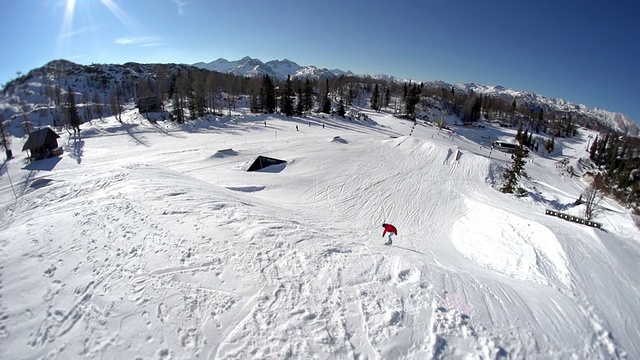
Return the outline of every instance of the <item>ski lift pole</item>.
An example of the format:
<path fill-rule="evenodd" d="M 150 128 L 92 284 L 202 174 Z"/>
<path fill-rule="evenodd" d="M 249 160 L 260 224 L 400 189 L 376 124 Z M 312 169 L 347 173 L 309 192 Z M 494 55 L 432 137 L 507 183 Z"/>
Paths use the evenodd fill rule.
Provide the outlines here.
<path fill-rule="evenodd" d="M 16 193 L 10 176 L 8 167 L 5 161 L 5 165 L 8 178 L 13 192 L 16 199 L 17 200 L 18 198 Z"/>

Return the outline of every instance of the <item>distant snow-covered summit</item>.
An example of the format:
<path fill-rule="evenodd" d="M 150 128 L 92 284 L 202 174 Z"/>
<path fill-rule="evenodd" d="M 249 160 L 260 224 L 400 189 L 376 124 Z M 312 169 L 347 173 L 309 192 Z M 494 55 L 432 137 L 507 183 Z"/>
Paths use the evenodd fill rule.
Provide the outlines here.
<path fill-rule="evenodd" d="M 553 111 L 557 111 L 576 114 L 581 117 L 583 121 L 592 120 L 608 127 L 633 136 L 640 136 L 640 128 L 638 123 L 629 117 L 619 112 L 613 112 L 597 108 L 590 108 L 585 105 L 568 102 L 561 98 L 551 98 L 528 91 L 521 91 L 503 87 L 498 85 L 494 86 L 470 83 L 454 85 L 456 89 L 466 91 L 473 91 L 480 94 L 485 94 L 494 97 L 500 97 L 506 99 L 515 99 L 519 105 L 522 104 L 530 108 L 539 108 L 546 112 Z"/>
<path fill-rule="evenodd" d="M 281 60 L 273 60 L 266 62 L 246 56 L 239 60 L 231 61 L 221 58 L 209 63 L 200 62 L 193 64 L 193 66 L 205 69 L 226 73 L 231 73 L 242 76 L 259 76 L 268 75 L 285 81 L 289 75 L 293 78 L 303 78 L 308 77 L 312 79 L 318 79 L 324 77 L 333 77 L 343 75 L 356 75 L 350 71 L 345 71 L 337 69 L 331 70 L 314 66 L 301 66 L 295 62 L 287 59 Z"/>

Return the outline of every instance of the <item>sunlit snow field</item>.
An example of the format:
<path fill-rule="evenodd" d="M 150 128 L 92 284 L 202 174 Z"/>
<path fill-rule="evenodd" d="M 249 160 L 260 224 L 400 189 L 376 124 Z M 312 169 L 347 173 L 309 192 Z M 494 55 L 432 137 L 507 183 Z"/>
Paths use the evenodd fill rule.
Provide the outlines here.
<path fill-rule="evenodd" d="M 603 202 L 607 210 L 594 220 L 603 224 L 602 230 L 544 215 L 547 208 L 580 216 L 584 207 L 572 205 L 587 185 L 580 176 L 568 177 L 556 163 L 566 157 L 580 171 L 577 161 L 587 155 L 588 132 L 582 128 L 578 139 L 556 139 L 556 151 L 547 157 L 531 153 L 525 170 L 531 177 L 522 184 L 532 192 L 521 198 L 499 192 L 502 168 L 511 164 L 509 155 L 490 149 L 491 140 L 512 137 L 516 130 L 487 125 L 485 129 L 454 127 L 455 133 L 373 112 L 368 121 L 350 121 L 326 115 L 301 118 L 247 115 L 209 119 L 181 126 L 166 122 L 151 123 L 130 110 L 121 124 L 111 118 L 83 124 L 80 138 L 59 131 L 65 151 L 61 157 L 28 163 L 20 151 L 26 138 L 13 140 L 14 157 L 0 169 L 0 359 L 250 359 L 291 358 L 296 359 L 565 358 L 640 358 L 640 234 L 626 208 L 608 199 Z M 260 154 L 287 162 L 255 173 L 243 171 Z M 382 245 L 382 222 L 394 223 L 399 232 L 391 247 Z"/>

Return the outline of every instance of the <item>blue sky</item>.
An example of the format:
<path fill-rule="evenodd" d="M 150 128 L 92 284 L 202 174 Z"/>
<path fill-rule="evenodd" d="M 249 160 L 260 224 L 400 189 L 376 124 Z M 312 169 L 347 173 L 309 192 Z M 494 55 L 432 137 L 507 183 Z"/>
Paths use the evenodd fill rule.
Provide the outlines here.
<path fill-rule="evenodd" d="M 18 71 L 25 73 L 54 59 L 66 59 L 82 64 L 140 62 L 182 63 L 209 62 L 221 57 L 234 61 L 248 55 L 265 61 L 288 58 L 300 64 L 354 71 L 359 74 L 385 74 L 422 81 L 441 80 L 451 83 L 472 82 L 532 91 L 550 97 L 559 97 L 571 102 L 623 113 L 640 122 L 640 27 L 637 23 L 640 12 L 640 2 L 636 0 L 552 1 L 473 0 L 369 1 L 340 0 L 0 0 L 0 43 L 4 45 L 0 62 L 0 84 L 13 79 Z"/>

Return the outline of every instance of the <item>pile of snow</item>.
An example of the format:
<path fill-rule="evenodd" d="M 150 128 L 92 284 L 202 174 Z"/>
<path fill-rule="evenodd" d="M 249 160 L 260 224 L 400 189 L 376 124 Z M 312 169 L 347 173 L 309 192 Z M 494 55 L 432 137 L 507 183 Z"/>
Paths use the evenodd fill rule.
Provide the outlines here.
<path fill-rule="evenodd" d="M 476 201 L 469 200 L 466 205 L 468 209 L 468 214 L 458 220 L 453 224 L 451 236 L 453 244 L 460 253 L 480 265 L 520 280 L 524 280 L 546 285 L 558 282 L 566 286 L 570 286 L 570 275 L 564 251 L 552 231 L 542 225 Z M 476 224 L 483 224 L 482 228 L 478 229 Z"/>

